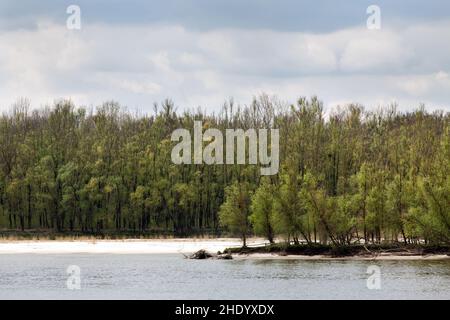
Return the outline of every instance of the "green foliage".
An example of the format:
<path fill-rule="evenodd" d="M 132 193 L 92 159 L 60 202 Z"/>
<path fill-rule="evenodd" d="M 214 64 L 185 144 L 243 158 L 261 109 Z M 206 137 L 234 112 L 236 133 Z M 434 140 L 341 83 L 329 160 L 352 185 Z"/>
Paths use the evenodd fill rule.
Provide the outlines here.
<path fill-rule="evenodd" d="M 221 226 L 226 227 L 233 233 L 239 235 L 243 240 L 243 246 L 246 247 L 246 239 L 250 229 L 249 221 L 251 197 L 246 183 L 240 183 L 236 182 L 225 189 L 225 202 L 220 206 L 219 217 Z"/>
<path fill-rule="evenodd" d="M 300 180 L 294 175 L 282 174 L 278 192 L 275 193 L 274 206 L 274 221 L 275 229 L 278 233 L 286 236 L 288 240 L 292 239 L 296 244 L 299 243 L 299 237 L 304 236 L 306 241 L 310 241 L 308 234 L 308 220 L 304 197 L 300 193 Z"/>
<path fill-rule="evenodd" d="M 295 104 L 289 105 L 266 95 L 255 98 L 249 106 L 235 106 L 232 101 L 225 103 L 219 115 L 204 114 L 200 111 L 177 114 L 173 103 L 169 99 L 154 107 L 154 114 L 138 116 L 124 110 L 116 102 L 108 102 L 91 111 L 76 107 L 69 101 L 58 101 L 51 107 L 30 112 L 27 100 L 20 100 L 11 111 L 0 116 L 0 229 L 57 233 L 65 232 L 96 233 L 158 234 L 184 236 L 229 232 L 245 238 L 253 232 L 270 240 L 283 236 L 288 241 L 341 245 L 356 242 L 392 242 L 441 244 L 450 242 L 450 164 L 450 139 L 449 114 L 441 112 L 430 113 L 421 108 L 413 112 L 399 113 L 394 106 L 370 112 L 355 104 L 339 108 L 324 117 L 323 106 L 319 98 L 300 98 Z M 194 120 L 202 120 L 205 128 L 216 128 L 224 132 L 229 128 L 280 128 L 280 173 L 269 178 L 260 177 L 258 165 L 174 165 L 170 157 L 174 144 L 170 138 L 173 130 L 183 127 L 192 131 Z"/>
<path fill-rule="evenodd" d="M 256 234 L 265 236 L 269 240 L 270 244 L 274 242 L 274 226 L 273 228 L 274 220 L 273 208 L 274 198 L 274 187 L 266 176 L 262 181 L 260 185 L 254 194 L 252 198 L 251 209 L 252 215 L 251 213 L 250 220 Z"/>

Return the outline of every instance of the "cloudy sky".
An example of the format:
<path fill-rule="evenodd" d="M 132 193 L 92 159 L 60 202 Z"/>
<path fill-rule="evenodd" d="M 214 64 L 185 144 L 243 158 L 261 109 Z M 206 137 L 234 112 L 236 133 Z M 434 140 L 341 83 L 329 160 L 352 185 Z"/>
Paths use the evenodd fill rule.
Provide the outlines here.
<path fill-rule="evenodd" d="M 153 103 L 172 97 L 179 109 L 201 107 L 215 112 L 230 97 L 240 104 L 249 103 L 254 95 L 264 92 L 292 102 L 300 96 L 318 95 L 327 108 L 352 102 L 364 104 L 368 109 L 397 101 L 401 110 L 412 110 L 424 102 L 429 110 L 439 109 L 450 111 L 450 2 L 446 0 L 388 0 L 305 1 L 295 0 L 170 0 L 160 1 L 74 0 L 68 1 L 0 0 L 0 111 L 8 110 L 19 97 L 29 98 L 33 107 L 39 107 L 61 98 L 70 98 L 78 105 L 95 106 L 107 100 L 115 100 L 132 109 L 150 111 Z M 68 30 L 66 8 L 73 3 L 81 8 L 81 30 Z M 381 8 L 381 30 L 367 29 L 367 7 L 374 4 Z"/>

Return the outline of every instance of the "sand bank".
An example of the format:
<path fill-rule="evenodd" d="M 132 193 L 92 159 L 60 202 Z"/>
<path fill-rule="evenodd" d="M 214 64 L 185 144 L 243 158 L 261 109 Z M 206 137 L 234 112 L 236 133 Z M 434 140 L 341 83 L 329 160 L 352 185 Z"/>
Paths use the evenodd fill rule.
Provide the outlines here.
<path fill-rule="evenodd" d="M 144 240 L 83 240 L 63 241 L 58 240 L 50 241 L 46 240 L 32 241 L 21 240 L 17 241 L 0 241 L 0 254 L 14 254 L 27 253 L 50 254 L 91 253 L 135 254 L 151 254 L 174 253 L 191 253 L 203 249 L 214 253 L 218 251 L 222 251 L 226 248 L 235 247 L 240 247 L 243 243 L 238 239 L 226 238 L 220 239 L 176 239 Z M 252 239 L 248 241 L 249 245 L 260 245 L 264 243 L 264 239 Z"/>
<path fill-rule="evenodd" d="M 229 248 L 238 248 L 243 244 L 238 238 L 221 238 L 219 239 L 164 239 L 136 240 L 132 239 L 124 240 L 40 240 L 28 241 L 24 240 L 14 241 L 0 241 L 0 254 L 65 254 L 78 253 L 101 254 L 189 254 L 197 251 L 203 249 L 213 253 Z M 439 260 L 450 259 L 450 256 L 443 254 L 417 255 L 401 255 L 393 253 L 382 253 L 377 255 L 349 256 L 336 258 L 324 255 L 282 255 L 275 253 L 252 253 L 250 254 L 233 254 L 233 259 L 281 259 L 324 260 Z M 248 239 L 248 246 L 259 246 L 265 243 L 265 240 L 260 238 Z"/>

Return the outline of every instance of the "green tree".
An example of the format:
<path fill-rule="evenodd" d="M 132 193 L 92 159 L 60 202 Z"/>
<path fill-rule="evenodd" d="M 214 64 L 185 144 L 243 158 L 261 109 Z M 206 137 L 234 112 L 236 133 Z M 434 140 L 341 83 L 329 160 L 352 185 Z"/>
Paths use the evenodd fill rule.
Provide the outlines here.
<path fill-rule="evenodd" d="M 221 225 L 228 228 L 232 233 L 237 234 L 241 237 L 243 243 L 243 247 L 246 247 L 247 243 L 247 236 L 250 230 L 249 216 L 250 212 L 251 196 L 246 183 L 235 182 L 230 186 L 225 189 L 225 200 L 220 208 L 219 217 Z"/>
<path fill-rule="evenodd" d="M 269 241 L 270 243 L 274 243 L 274 226 L 273 228 L 274 220 L 273 208 L 274 198 L 273 199 L 274 191 L 274 187 L 270 182 L 268 178 L 264 178 L 252 198 L 250 220 L 253 226 L 254 230 L 256 234 L 265 236 Z"/>

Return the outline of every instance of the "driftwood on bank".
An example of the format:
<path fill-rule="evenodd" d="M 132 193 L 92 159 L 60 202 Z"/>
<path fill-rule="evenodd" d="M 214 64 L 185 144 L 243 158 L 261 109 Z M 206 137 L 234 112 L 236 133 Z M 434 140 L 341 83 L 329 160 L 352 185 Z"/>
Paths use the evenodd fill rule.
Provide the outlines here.
<path fill-rule="evenodd" d="M 198 251 L 189 256 L 187 256 L 185 255 L 186 258 L 193 259 L 211 259 L 209 258 L 218 259 L 228 260 L 232 259 L 232 255 L 230 253 L 224 252 L 226 253 L 221 253 L 220 251 L 216 254 L 214 254 L 210 253 L 205 250 L 202 249 Z"/>

